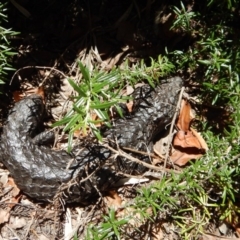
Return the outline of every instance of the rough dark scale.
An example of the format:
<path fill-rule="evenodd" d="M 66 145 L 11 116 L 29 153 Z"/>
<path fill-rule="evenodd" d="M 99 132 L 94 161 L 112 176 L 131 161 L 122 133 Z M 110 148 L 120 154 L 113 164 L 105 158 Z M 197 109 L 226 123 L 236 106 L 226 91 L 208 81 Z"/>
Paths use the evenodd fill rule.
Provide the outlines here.
<path fill-rule="evenodd" d="M 55 151 L 42 145 L 45 141 L 41 134 L 36 137 L 36 130 L 43 120 L 44 110 L 44 106 L 41 97 L 36 95 L 32 95 L 15 104 L 9 115 L 7 122 L 3 129 L 1 145 L 1 159 L 4 165 L 8 168 L 18 187 L 26 194 L 35 199 L 45 201 L 52 200 L 61 185 L 68 182 L 74 178 L 79 182 L 86 177 L 97 168 L 100 170 L 95 173 L 87 180 L 73 186 L 66 193 L 66 200 L 70 202 L 85 202 L 95 194 L 97 194 L 96 188 L 101 191 L 114 174 L 110 167 L 104 166 L 104 162 L 112 155 L 109 150 L 99 145 L 93 143 L 85 143 L 81 144 L 81 150 L 76 157 L 76 148 L 71 155 L 64 151 Z M 179 77 L 175 77 L 153 90 L 149 86 L 145 86 L 136 90 L 133 95 L 135 102 L 134 112 L 132 117 L 125 119 L 116 119 L 114 128 L 110 129 L 103 133 L 105 137 L 118 140 L 119 145 L 143 150 L 143 146 L 150 146 L 150 144 L 157 134 L 164 129 L 166 125 L 170 123 L 174 113 L 179 91 L 182 85 L 182 81 Z"/>
<path fill-rule="evenodd" d="M 117 140 L 119 145 L 125 147 L 132 148 L 143 151 L 152 151 L 153 142 L 160 132 L 164 130 L 167 125 L 172 121 L 172 118 L 176 109 L 176 105 L 179 91 L 182 85 L 182 79 L 178 77 L 166 80 L 166 83 L 160 85 L 153 89 L 148 85 L 136 89 L 133 94 L 135 104 L 132 117 L 125 119 L 119 119 L 115 122 L 113 130 L 112 128 L 102 134 L 107 138 Z M 119 170 L 134 174 L 141 173 L 147 168 L 120 157 L 117 160 L 117 164 Z M 148 157 L 136 156 L 149 163 L 150 163 L 150 159 Z"/>

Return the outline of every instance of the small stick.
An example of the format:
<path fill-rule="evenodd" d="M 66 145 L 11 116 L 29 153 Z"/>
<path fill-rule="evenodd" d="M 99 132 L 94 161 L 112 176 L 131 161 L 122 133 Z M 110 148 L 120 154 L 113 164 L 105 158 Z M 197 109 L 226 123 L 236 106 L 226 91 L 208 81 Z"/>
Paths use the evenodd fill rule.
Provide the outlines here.
<path fill-rule="evenodd" d="M 156 157 L 156 155 L 152 153 L 148 153 L 143 151 L 141 151 L 134 149 L 126 147 L 121 147 L 125 150 L 126 150 L 130 151 L 134 153 L 138 153 L 145 156 Z"/>
<path fill-rule="evenodd" d="M 109 149 L 113 152 L 119 155 L 120 156 L 125 157 L 129 160 L 135 162 L 144 166 L 150 169 L 158 171 L 164 171 L 169 173 L 173 172 L 175 173 L 179 173 L 181 172 L 172 169 L 168 169 L 164 167 L 157 167 L 142 161 L 120 150 L 118 150 L 118 151 L 108 145 L 104 144 L 103 146 Z"/>
<path fill-rule="evenodd" d="M 168 144 L 167 146 L 165 159 L 164 164 L 164 168 L 166 168 L 167 161 L 169 157 L 169 151 L 173 136 L 173 128 L 175 124 L 177 116 L 178 116 L 181 104 L 182 96 L 185 89 L 185 87 L 182 87 L 180 93 L 178 101 L 176 108 L 176 110 L 172 120 L 170 129 L 169 134 Z"/>
<path fill-rule="evenodd" d="M 18 74 L 21 70 L 26 69 L 32 68 L 35 69 L 48 69 L 52 71 L 53 70 L 57 72 L 66 78 L 68 78 L 64 73 L 57 69 L 53 67 L 39 66 L 25 66 L 25 67 L 18 69 L 13 75 L 9 84 L 10 85 L 11 85 L 13 80 L 17 73 Z M 39 85 L 41 86 L 43 85 L 44 81 Z"/>

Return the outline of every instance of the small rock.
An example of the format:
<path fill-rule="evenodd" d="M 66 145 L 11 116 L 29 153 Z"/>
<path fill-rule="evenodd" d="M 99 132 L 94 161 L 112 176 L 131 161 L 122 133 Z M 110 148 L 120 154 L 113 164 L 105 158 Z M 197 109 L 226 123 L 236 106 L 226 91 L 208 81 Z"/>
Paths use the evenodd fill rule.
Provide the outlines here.
<path fill-rule="evenodd" d="M 222 223 L 218 228 L 220 232 L 222 235 L 226 235 L 229 229 L 228 225 L 226 223 Z"/>

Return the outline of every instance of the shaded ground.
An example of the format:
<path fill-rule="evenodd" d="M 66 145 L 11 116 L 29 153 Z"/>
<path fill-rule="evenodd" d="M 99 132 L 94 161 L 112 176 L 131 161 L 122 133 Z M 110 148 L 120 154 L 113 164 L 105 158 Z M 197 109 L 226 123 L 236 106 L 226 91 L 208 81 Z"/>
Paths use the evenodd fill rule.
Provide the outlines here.
<path fill-rule="evenodd" d="M 61 3 L 54 1 L 30 1 L 25 0 L 17 2 L 26 10 L 22 13 L 18 8 L 9 3 L 9 26 L 22 34 L 14 38 L 12 42 L 19 54 L 14 59 L 13 65 L 19 72 L 11 77 L 10 92 L 23 88 L 24 83 L 29 83 L 34 87 L 44 84 L 45 91 L 50 93 L 57 92 L 61 84 L 60 79 L 64 78 L 65 74 L 69 77 L 77 74 L 79 70 L 76 65 L 76 60 L 81 60 L 87 64 L 90 68 L 98 68 L 108 70 L 128 59 L 130 64 L 134 63 L 142 59 L 149 61 L 149 57 L 156 57 L 160 53 L 165 51 L 165 45 L 170 50 L 179 46 L 182 48 L 191 40 L 181 33 L 177 33 L 169 30 L 169 26 L 172 21 L 171 17 L 168 21 L 166 6 L 164 3 L 138 1 L 138 3 L 126 1 L 61 1 Z M 5 92 L 8 92 L 10 86 L 6 86 Z M 9 100 L 8 98 L 5 103 L 8 104 Z"/>
<path fill-rule="evenodd" d="M 12 40 L 12 42 L 19 54 L 14 59 L 13 66 L 18 70 L 17 74 L 11 76 L 10 92 L 23 88 L 24 83 L 30 83 L 34 88 L 42 83 L 48 93 L 58 92 L 61 84 L 60 80 L 67 76 L 75 76 L 79 70 L 75 63 L 80 60 L 87 64 L 91 68 L 98 68 L 108 70 L 128 59 L 130 65 L 142 59 L 149 61 L 149 57 L 156 57 L 161 53 L 165 52 L 165 46 L 170 51 L 177 48 L 182 49 L 187 46 L 193 39 L 180 31 L 169 30 L 175 15 L 169 15 L 169 10 L 166 4 L 172 4 L 168 1 L 160 3 L 156 2 L 134 1 L 64 1 L 59 2 L 55 1 L 31 1 L 23 0 L 17 2 L 26 10 L 22 13 L 18 8 L 9 3 L 9 21 L 8 26 L 21 33 Z M 6 86 L 5 92 L 8 92 L 10 86 Z M 8 105 L 9 99 L 5 101 Z"/>
<path fill-rule="evenodd" d="M 87 54 L 91 53 L 91 62 L 100 68 L 110 69 L 115 65 L 119 65 L 127 55 L 131 63 L 141 59 L 149 59 L 149 57 L 156 57 L 160 53 L 164 51 L 166 45 L 170 51 L 178 45 L 181 49 L 189 44 L 181 33 L 176 33 L 168 29 L 172 19 L 166 19 L 167 9 L 165 12 L 166 5 L 162 4 L 140 1 L 137 3 L 125 1 L 90 1 L 62 1 L 60 5 L 57 1 L 21 1 L 19 3 L 32 15 L 27 19 L 18 9 L 11 6 L 9 13 L 9 25 L 22 33 L 12 42 L 17 48 L 19 53 L 15 61 L 14 65 L 17 69 L 28 66 L 39 66 L 54 67 L 66 73 L 74 74 L 75 67 L 71 65 L 78 59 L 85 59 Z M 34 69 L 27 70 L 20 72 L 23 79 L 30 76 L 34 75 Z"/>

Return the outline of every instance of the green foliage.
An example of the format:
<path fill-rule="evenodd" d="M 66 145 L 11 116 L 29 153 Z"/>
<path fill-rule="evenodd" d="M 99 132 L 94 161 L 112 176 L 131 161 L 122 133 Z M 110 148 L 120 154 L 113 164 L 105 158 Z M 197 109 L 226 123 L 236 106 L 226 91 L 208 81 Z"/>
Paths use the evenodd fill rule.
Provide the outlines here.
<path fill-rule="evenodd" d="M 239 0 L 208 0 L 208 5 L 209 7 L 213 6 L 219 8 L 217 9 L 222 8 L 226 10 L 230 10 L 235 7 L 237 7 L 238 1 Z"/>
<path fill-rule="evenodd" d="M 171 28 L 172 29 L 181 29 L 187 32 L 190 32 L 194 30 L 192 27 L 191 21 L 199 14 L 196 13 L 191 11 L 187 11 L 183 3 L 181 1 L 181 9 L 175 6 L 174 5 L 173 10 L 177 17 L 176 21 L 173 24 Z"/>
<path fill-rule="evenodd" d="M 160 181 L 141 189 L 138 196 L 135 200 L 134 209 L 140 214 L 142 218 L 157 222 L 163 219 L 176 223 L 180 228 L 179 235 L 184 239 L 197 238 L 198 234 L 203 233 L 205 225 L 214 217 L 215 220 L 224 219 L 234 214 L 240 210 L 233 204 L 234 200 L 234 196 L 238 193 L 239 187 L 236 188 L 236 180 L 233 179 L 239 175 L 239 170 L 229 166 L 225 159 L 226 155 L 225 151 L 229 146 L 228 142 L 223 143 L 222 139 L 218 139 L 211 133 L 205 133 L 210 139 L 215 146 L 202 159 L 191 163 L 189 167 L 184 169 L 180 174 L 173 173 L 163 177 Z M 149 214 L 149 208 L 151 208 L 151 214 Z"/>
<path fill-rule="evenodd" d="M 167 216 L 172 218 L 173 220 L 181 229 L 180 234 L 183 239 L 197 238 L 198 234 L 203 232 L 206 225 L 212 219 L 232 219 L 240 210 L 236 202 L 236 197 L 239 193 L 239 182 L 240 178 L 239 163 L 239 146 L 240 132 L 239 125 L 240 121 L 239 106 L 240 96 L 239 92 L 240 84 L 239 78 L 240 64 L 240 44 L 239 40 L 234 39 L 234 29 L 227 25 L 226 18 L 216 25 L 209 27 L 202 20 L 200 29 L 192 29 L 192 17 L 199 16 L 199 13 L 187 13 L 182 3 L 182 9 L 174 8 L 177 18 L 172 27 L 173 29 L 180 28 L 186 32 L 197 32 L 198 37 L 196 42 L 185 51 L 176 50 L 168 55 L 170 60 L 176 63 L 175 68 L 189 76 L 202 76 L 201 79 L 193 77 L 191 80 L 197 84 L 201 90 L 202 102 L 208 103 L 227 108 L 232 109 L 228 122 L 228 127 L 221 136 L 214 134 L 209 124 L 203 126 L 203 134 L 209 145 L 210 150 L 202 159 L 192 163 L 190 167 L 184 169 L 182 173 L 177 176 L 173 175 L 168 176 L 161 179 L 160 183 L 156 183 L 152 186 L 142 190 L 136 200 L 136 208 L 143 217 L 150 220 Z M 152 215 L 148 216 L 146 213 L 147 206 L 151 206 L 152 210 Z"/>
<path fill-rule="evenodd" d="M 124 68 L 123 68 L 121 73 L 124 80 L 130 84 L 134 85 L 138 82 L 142 80 L 146 80 L 152 87 L 156 86 L 154 85 L 159 82 L 159 78 L 168 76 L 171 73 L 175 70 L 173 63 L 169 61 L 169 59 L 165 56 L 160 55 L 159 54 L 158 59 L 150 59 L 151 63 L 150 61 L 149 67 L 144 60 L 141 60 L 141 62 L 130 68 L 128 65 L 128 62 L 126 62 Z"/>
<path fill-rule="evenodd" d="M 198 87 L 200 94 L 199 98 L 206 105 L 214 105 L 218 108 L 230 109 L 228 113 L 228 123 L 220 135 L 214 132 L 214 126 L 205 119 L 200 125 L 203 136 L 208 144 L 209 150 L 200 160 L 191 162 L 189 166 L 184 168 L 180 174 L 173 173 L 165 175 L 162 179 L 139 190 L 139 194 L 131 206 L 144 223 L 151 222 L 171 221 L 179 227 L 178 232 L 181 239 L 198 239 L 200 234 L 204 232 L 207 224 L 211 221 L 218 222 L 227 218 L 230 222 L 235 216 L 240 214 L 240 209 L 237 200 L 240 190 L 239 184 L 240 180 L 240 110 L 239 106 L 240 98 L 240 82 L 239 78 L 240 66 L 240 40 L 235 37 L 234 30 L 229 22 L 233 20 L 233 9 L 239 1 L 227 1 L 209 0 L 206 12 L 197 12 L 187 11 L 182 2 L 181 9 L 173 6 L 173 10 L 177 17 L 171 29 L 178 29 L 196 37 L 194 43 L 185 50 L 176 50 L 167 54 L 167 58 L 161 55 L 160 59 L 165 59 L 165 67 L 167 74 L 173 70 L 180 72 L 191 79 L 191 83 Z M 143 73 L 147 72 L 146 64 L 140 65 L 126 72 L 126 78 L 128 82 L 136 83 L 137 78 L 146 78 L 150 84 L 154 85 L 153 79 L 163 75 L 150 74 L 150 81 Z M 212 6 L 219 6 L 218 11 L 214 10 L 214 17 L 221 20 L 210 23 L 205 21 Z M 221 18 L 223 9 L 229 9 L 228 14 Z M 150 64 L 157 67 L 159 60 Z M 199 21 L 199 25 L 193 24 L 193 21 Z"/>
<path fill-rule="evenodd" d="M 9 63 L 9 61 L 10 57 L 16 54 L 16 53 L 13 52 L 10 45 L 9 37 L 13 36 L 17 34 L 18 33 L 11 30 L 12 29 L 7 29 L 2 26 L 5 24 L 3 23 L 7 21 L 7 17 L 4 13 L 6 12 L 6 4 L 0 3 L 0 84 L 3 84 L 6 80 L 6 76 L 8 71 L 13 70 L 13 69 Z"/>
<path fill-rule="evenodd" d="M 204 231 L 204 226 L 213 218 L 216 220 L 230 218 L 239 213 L 239 208 L 236 203 L 236 197 L 239 193 L 239 155 L 240 123 L 239 104 L 240 98 L 239 89 L 240 83 L 239 79 L 240 65 L 240 41 L 234 37 L 234 28 L 228 23 L 234 18 L 231 9 L 237 1 L 215 1 L 209 1 L 209 6 L 221 4 L 217 11 L 213 13 L 216 19 L 222 14 L 222 8 L 229 8 L 228 13 L 218 22 L 211 24 L 204 22 L 205 16 L 201 16 L 200 13 L 187 13 L 183 5 L 181 10 L 175 7 L 174 11 L 177 16 L 176 20 L 173 24 L 173 28 L 180 28 L 186 32 L 191 32 L 197 35 L 197 40 L 184 51 L 176 50 L 168 55 L 170 60 L 176 63 L 176 68 L 190 77 L 192 82 L 198 85 L 201 90 L 201 98 L 203 103 L 231 109 L 231 113 L 229 113 L 228 126 L 223 131 L 223 135 L 217 135 L 212 131 L 213 127 L 208 123 L 203 123 L 203 135 L 209 146 L 209 151 L 202 159 L 197 161 L 183 171 L 178 178 L 177 182 L 173 181 L 173 175 L 168 178 L 168 182 L 164 181 L 172 190 L 171 194 L 165 187 L 161 189 L 162 195 L 168 194 L 182 200 L 177 208 L 169 202 L 167 205 L 169 207 L 168 212 L 175 211 L 172 215 L 173 219 L 181 229 L 181 235 L 184 239 L 197 238 L 198 234 Z M 197 17 L 200 21 L 200 28 L 193 29 L 195 25 L 190 22 L 197 20 L 191 17 Z M 164 201 L 162 196 L 154 202 Z M 176 194 L 179 192 L 183 193 L 181 197 Z M 180 189 L 180 185 L 185 187 Z M 181 211 L 177 210 L 181 207 Z"/>
<path fill-rule="evenodd" d="M 99 130 L 96 126 L 98 124 L 103 123 L 110 127 L 109 110 L 111 107 L 115 107 L 119 114 L 122 115 L 121 109 L 118 104 L 131 98 L 121 96 L 120 92 L 126 82 L 133 85 L 142 80 L 148 81 L 150 85 L 154 86 L 155 82 L 158 82 L 160 76 L 164 76 L 170 73 L 174 68 L 173 64 L 168 61 L 167 57 L 163 57 L 159 56 L 158 61 L 151 60 L 151 65 L 147 66 L 143 61 L 131 69 L 126 64 L 124 69 L 121 72 L 115 68 L 109 73 L 103 72 L 96 70 L 92 72 L 80 62 L 79 63 L 79 69 L 82 75 L 78 76 L 79 79 L 69 79 L 70 84 L 76 92 L 76 97 L 72 100 L 74 101 L 72 110 L 68 112 L 64 118 L 52 125 L 54 127 L 64 125 L 63 131 L 69 131 L 69 149 L 70 151 L 73 137 L 73 134 L 77 129 L 84 133 L 90 128 L 98 139 L 101 140 L 101 136 Z M 98 120 L 93 120 L 93 114 L 97 114 Z M 80 82 L 77 85 L 76 81 Z"/>
<path fill-rule="evenodd" d="M 188 74 L 201 75 L 202 79 L 194 79 L 201 85 L 203 97 L 205 102 L 208 101 L 212 104 L 227 104 L 230 100 L 230 96 L 232 97 L 231 91 L 235 91 L 236 85 L 239 85 L 239 79 L 238 74 L 240 66 L 240 41 L 232 38 L 234 37 L 234 29 L 228 26 L 226 20 L 224 19 L 219 23 L 211 27 L 207 27 L 207 23 L 201 22 L 202 26 L 200 29 L 191 30 L 198 34 L 198 41 L 195 42 L 193 46 L 189 46 L 188 51 L 184 51 L 176 50 L 169 54 L 173 58 L 170 58 L 171 61 L 176 63 L 176 67 L 181 71 L 186 70 Z M 176 23 L 186 25 L 186 21 L 183 17 L 179 17 L 173 24 L 174 27 Z"/>
<path fill-rule="evenodd" d="M 121 227 L 128 223 L 129 219 L 128 218 L 122 219 L 116 219 L 115 214 L 116 214 L 114 210 L 112 209 L 110 209 L 108 215 L 109 216 L 103 216 L 104 222 L 102 223 L 98 226 L 90 225 L 87 231 L 87 234 L 86 239 L 89 240 L 95 239 L 94 240 L 113 239 L 119 240 L 122 238 L 120 237 L 121 231 Z"/>
<path fill-rule="evenodd" d="M 77 95 L 74 99 L 73 107 L 71 111 L 69 111 L 63 119 L 55 123 L 53 126 L 57 126 L 64 125 L 63 131 L 69 131 L 70 135 L 69 142 L 69 148 L 71 145 L 72 138 L 74 131 L 79 130 L 86 133 L 89 126 L 99 140 L 101 140 L 101 136 L 96 124 L 103 123 L 103 122 L 109 126 L 110 126 L 108 111 L 110 107 L 115 106 L 121 115 L 121 111 L 118 106 L 119 102 L 123 101 L 127 99 L 126 97 L 120 97 L 119 92 L 122 86 L 119 71 L 114 69 L 109 73 L 95 71 L 91 73 L 88 68 L 84 67 L 80 61 L 79 63 L 79 67 L 82 74 L 82 78 L 79 84 L 76 84 L 74 80 L 70 79 L 69 78 L 69 82 L 75 91 L 76 91 Z M 93 113 L 95 113 L 99 119 L 97 120 L 93 120 Z"/>
<path fill-rule="evenodd" d="M 162 179 L 150 185 L 139 190 L 139 193 L 131 207 L 143 223 L 167 221 L 171 221 L 179 227 L 178 231 L 181 239 L 197 239 L 199 234 L 203 233 L 207 224 L 213 220 L 217 222 L 227 218 L 232 219 L 236 214 L 240 214 L 240 207 L 235 203 L 240 190 L 239 184 L 240 178 L 240 110 L 239 106 L 240 98 L 240 82 L 239 78 L 240 66 L 240 38 L 235 36 L 235 30 L 231 24 L 235 17 L 235 8 L 239 1 L 231 0 L 225 1 L 209 0 L 200 6 L 197 12 L 188 10 L 181 1 L 180 8 L 175 6 L 172 8 L 176 16 L 175 20 L 172 24 L 171 30 L 184 33 L 193 38 L 187 49 L 178 49 L 156 59 L 150 59 L 150 65 L 143 61 L 129 68 L 128 61 L 121 70 L 114 69 L 108 74 L 97 71 L 91 72 L 79 62 L 79 66 L 82 76 L 75 80 L 71 79 L 69 81 L 77 94 L 74 100 L 73 109 L 59 122 L 55 126 L 64 125 L 64 131 L 70 131 L 71 135 L 77 128 L 85 131 L 90 126 L 96 136 L 101 137 L 95 124 L 101 121 L 109 125 L 108 109 L 113 106 L 118 107 L 118 103 L 126 99 L 120 97 L 120 90 L 127 84 L 134 85 L 141 81 L 146 81 L 153 87 L 159 80 L 159 78 L 164 77 L 173 72 L 179 72 L 189 80 L 190 89 L 193 85 L 199 94 L 199 101 L 204 105 L 227 110 L 227 124 L 221 131 L 221 135 L 214 132 L 215 125 L 202 116 L 203 122 L 199 126 L 205 139 L 208 144 L 209 150 L 200 160 L 193 161 L 178 174 L 174 173 L 164 175 Z M 123 236 L 128 217 L 124 219 L 117 219 L 114 211 L 110 210 L 108 216 L 103 216 L 104 222 L 96 226 L 91 225 L 87 232 L 87 239 L 119 239 Z M 100 120 L 92 120 L 92 113 L 96 114 Z M 217 10 L 211 11 L 214 6 L 218 6 Z M 228 10 L 223 17 L 222 12 Z"/>

